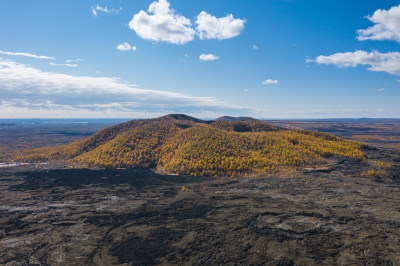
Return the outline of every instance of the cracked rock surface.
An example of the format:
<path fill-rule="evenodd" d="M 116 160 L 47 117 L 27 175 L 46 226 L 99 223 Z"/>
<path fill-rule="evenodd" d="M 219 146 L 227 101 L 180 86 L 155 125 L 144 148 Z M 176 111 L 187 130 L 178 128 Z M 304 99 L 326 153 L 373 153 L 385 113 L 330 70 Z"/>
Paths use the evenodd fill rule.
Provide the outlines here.
<path fill-rule="evenodd" d="M 279 265 L 355 265 L 400 265 L 400 180 L 399 155 L 374 149 L 368 155 L 370 159 L 390 159 L 393 165 L 384 178 L 361 176 L 361 172 L 370 168 L 367 162 L 334 157 L 328 170 L 302 170 L 293 175 L 272 176 L 255 179 L 201 178 L 195 177 L 163 176 L 145 169 L 111 170 L 65 169 L 48 166 L 29 166 L 0 169 L 0 265 L 146 265 L 153 264 L 174 265 L 178 264 Z M 189 191 L 181 190 L 184 185 Z"/>

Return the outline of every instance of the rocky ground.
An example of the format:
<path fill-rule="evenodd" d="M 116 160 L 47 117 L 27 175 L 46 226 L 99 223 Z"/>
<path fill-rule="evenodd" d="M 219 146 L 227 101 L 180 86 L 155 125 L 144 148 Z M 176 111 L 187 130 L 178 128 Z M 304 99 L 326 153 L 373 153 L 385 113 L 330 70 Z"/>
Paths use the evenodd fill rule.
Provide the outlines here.
<path fill-rule="evenodd" d="M 396 151 L 369 149 L 367 160 L 359 161 L 342 158 L 332 158 L 326 168 L 301 170 L 291 174 L 254 179 L 200 178 L 159 175 L 149 170 L 138 169 L 122 170 L 63 169 L 59 166 L 41 165 L 0 168 L 0 265 L 144 265 L 153 264 L 176 265 L 204 264 L 253 265 L 353 265 L 400 265 L 400 156 Z M 371 161 L 379 159 L 392 162 L 392 166 L 382 178 L 360 174 L 372 167 Z"/>

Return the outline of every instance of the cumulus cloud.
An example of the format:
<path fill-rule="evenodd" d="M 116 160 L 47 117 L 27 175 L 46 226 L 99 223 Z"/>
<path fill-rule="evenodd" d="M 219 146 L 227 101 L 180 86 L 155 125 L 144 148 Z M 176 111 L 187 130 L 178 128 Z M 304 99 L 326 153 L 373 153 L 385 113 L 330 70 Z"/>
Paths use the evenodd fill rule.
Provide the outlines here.
<path fill-rule="evenodd" d="M 386 72 L 391 74 L 400 75 L 400 52 L 379 53 L 378 51 L 373 51 L 369 53 L 361 50 L 357 50 L 354 52 L 336 53 L 328 56 L 320 55 L 314 60 L 307 59 L 306 62 L 315 62 L 319 64 L 332 64 L 341 67 L 355 67 L 361 65 L 369 65 L 370 67 L 366 69 L 373 71 L 381 71 Z"/>
<path fill-rule="evenodd" d="M 218 59 L 220 57 L 212 54 L 201 54 L 199 57 L 200 60 L 203 61 L 214 61 Z"/>
<path fill-rule="evenodd" d="M 266 79 L 268 80 L 263 81 L 262 84 L 264 85 L 277 84 L 278 82 L 278 80 Z"/>
<path fill-rule="evenodd" d="M 1 51 L 0 49 L 0 54 L 16 56 L 21 56 L 33 58 L 37 59 L 54 60 L 55 58 L 56 57 L 42 56 L 44 55 L 39 56 L 34 54 L 22 52 L 9 52 Z"/>
<path fill-rule="evenodd" d="M 98 3 L 96 6 L 91 8 L 92 12 L 93 15 L 96 16 L 98 15 L 98 12 L 113 13 L 118 13 L 122 10 L 121 6 L 120 8 L 116 8 L 108 9 L 107 6 L 103 7 L 101 7 Z"/>
<path fill-rule="evenodd" d="M 211 15 L 204 11 L 202 11 L 197 17 L 196 23 L 197 25 L 196 29 L 197 29 L 200 39 L 219 39 L 219 40 L 232 38 L 239 35 L 244 28 L 244 23 L 247 21 L 240 19 L 235 19 L 231 13 L 225 17 L 217 18 Z"/>
<path fill-rule="evenodd" d="M 175 14 L 174 10 L 170 8 L 170 3 L 166 0 L 160 0 L 157 2 L 153 2 L 149 7 L 148 11 L 150 14 L 142 10 L 137 14 L 135 14 L 129 24 L 130 29 L 134 30 L 141 38 L 154 41 L 163 41 L 175 44 L 184 44 L 194 39 L 195 30 L 191 28 L 191 24 L 190 20 L 181 15 Z"/>
<path fill-rule="evenodd" d="M 141 38 L 153 41 L 162 41 L 177 44 L 184 44 L 193 40 L 197 34 L 200 39 L 226 39 L 234 37 L 240 34 L 244 27 L 245 20 L 239 19 L 235 19 L 231 13 L 225 17 L 217 18 L 203 11 L 198 15 L 195 24 L 197 24 L 196 31 L 193 26 L 191 20 L 181 15 L 176 14 L 174 9 L 170 8 L 170 3 L 166 0 L 160 0 L 151 3 L 147 12 L 142 10 L 139 13 L 135 14 L 129 24 L 130 29 L 134 30 Z"/>
<path fill-rule="evenodd" d="M 85 114 L 92 116 L 103 117 L 107 113 L 111 116 L 129 116 L 137 114 L 153 114 L 178 112 L 192 114 L 200 114 L 206 112 L 214 112 L 219 114 L 235 112 L 243 112 L 248 109 L 229 105 L 214 98 L 208 97 L 195 97 L 167 91 L 142 89 L 136 86 L 112 77 L 102 77 L 78 76 L 52 72 L 46 72 L 25 64 L 0 59 L 0 117 L 8 117 L 10 113 L 21 114 L 19 117 L 42 113 L 53 114 L 67 114 L 71 117 L 75 115 L 81 117 Z"/>
<path fill-rule="evenodd" d="M 358 35 L 357 39 L 361 41 L 368 40 L 391 40 L 395 41 L 400 42 L 400 5 L 392 7 L 388 10 L 382 10 L 380 9 L 376 10 L 372 16 L 367 16 L 366 18 L 376 25 L 374 25 L 366 29 L 362 29 L 357 31 Z"/>
<path fill-rule="evenodd" d="M 132 46 L 128 43 L 124 42 L 123 44 L 120 44 L 115 48 L 121 51 L 136 51 L 137 47 L 136 49 L 136 46 Z"/>
<path fill-rule="evenodd" d="M 328 56 L 320 55 L 314 60 L 306 59 L 306 63 L 315 62 L 319 64 L 332 64 L 341 67 L 355 67 L 361 65 L 366 65 L 371 67 L 366 68 L 371 71 L 379 71 L 386 72 L 390 74 L 400 75 L 400 52 L 395 52 L 381 53 L 377 51 L 368 52 L 360 50 L 354 52 L 336 53 Z M 376 10 L 372 16 L 365 17 L 375 24 L 367 29 L 362 29 L 357 31 L 358 34 L 357 39 L 361 41 L 368 40 L 392 40 L 400 42 L 400 5 L 392 7 L 388 10 L 382 10 L 380 9 Z"/>

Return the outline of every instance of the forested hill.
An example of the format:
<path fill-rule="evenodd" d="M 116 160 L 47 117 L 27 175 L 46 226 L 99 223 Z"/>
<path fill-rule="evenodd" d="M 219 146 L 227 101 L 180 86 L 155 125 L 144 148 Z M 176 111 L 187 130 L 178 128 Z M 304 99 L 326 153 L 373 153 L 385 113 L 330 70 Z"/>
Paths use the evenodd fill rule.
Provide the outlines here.
<path fill-rule="evenodd" d="M 154 119 L 134 120 L 110 127 L 100 131 L 92 136 L 75 141 L 66 146 L 45 148 L 26 151 L 23 156 L 16 159 L 39 161 L 64 160 L 79 166 L 108 168 L 115 167 L 134 167 L 155 168 L 162 173 L 173 173 L 183 175 L 208 176 L 254 176 L 277 171 L 321 164 L 325 162 L 325 158 L 332 155 L 339 155 L 359 159 L 363 158 L 364 154 L 361 150 L 362 144 L 324 133 L 300 130 L 290 130 L 276 127 L 252 118 L 235 121 L 205 121 L 181 114 L 173 114 Z"/>

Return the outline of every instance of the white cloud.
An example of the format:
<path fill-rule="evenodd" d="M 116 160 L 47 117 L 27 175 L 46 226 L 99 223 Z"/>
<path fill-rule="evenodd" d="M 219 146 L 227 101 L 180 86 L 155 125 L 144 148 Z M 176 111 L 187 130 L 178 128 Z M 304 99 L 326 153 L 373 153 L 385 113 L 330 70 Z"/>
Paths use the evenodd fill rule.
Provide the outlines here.
<path fill-rule="evenodd" d="M 220 56 L 216 56 L 212 54 L 201 54 L 199 57 L 200 60 L 203 61 L 214 61 L 218 59 L 219 57 Z"/>
<path fill-rule="evenodd" d="M 381 88 L 376 91 L 378 92 L 382 92 L 386 89 L 383 88 Z"/>
<path fill-rule="evenodd" d="M 95 16 L 99 15 L 98 14 L 98 12 L 113 13 L 119 13 L 122 9 L 121 7 L 116 9 L 117 8 L 113 8 L 110 10 L 106 7 L 108 6 L 102 7 L 98 4 L 96 6 L 91 8 L 92 14 Z"/>
<path fill-rule="evenodd" d="M 170 9 L 170 3 L 166 0 L 159 0 L 158 2 L 154 2 L 150 5 L 148 10 L 149 14 L 142 10 L 139 13 L 135 14 L 129 24 L 130 29 L 134 30 L 141 38 L 154 41 L 162 41 L 177 44 L 184 44 L 194 39 L 195 33 L 194 29 L 192 29 L 190 20 L 181 15 L 177 15 L 173 9 Z"/>
<path fill-rule="evenodd" d="M 355 67 L 359 65 L 369 65 L 368 70 L 373 71 L 381 71 L 386 72 L 392 74 L 400 75 L 400 52 L 379 53 L 378 51 L 373 51 L 369 53 L 365 51 L 357 50 L 354 52 L 338 53 L 327 56 L 320 55 L 314 60 L 307 59 L 306 62 L 315 62 L 319 64 L 331 64 L 336 65 L 340 67 Z"/>
<path fill-rule="evenodd" d="M 78 59 L 68 59 L 64 61 L 67 63 L 77 63 L 85 61 L 84 60 L 80 58 L 76 58 Z"/>
<path fill-rule="evenodd" d="M 397 80 L 397 82 L 400 82 L 400 80 Z"/>
<path fill-rule="evenodd" d="M 248 92 L 248 89 L 244 89 L 244 92 Z"/>
<path fill-rule="evenodd" d="M 400 42 L 400 5 L 392 7 L 388 10 L 382 10 L 380 9 L 376 10 L 372 16 L 365 17 L 375 24 L 367 29 L 362 29 L 357 31 L 358 35 L 357 39 L 361 41 L 368 40 L 392 40 Z"/>
<path fill-rule="evenodd" d="M 240 19 L 235 19 L 231 13 L 225 17 L 217 18 L 211 15 L 204 11 L 202 11 L 197 17 L 196 24 L 198 25 L 196 29 L 197 29 L 200 39 L 219 39 L 219 40 L 232 38 L 239 35 L 244 28 L 244 23 L 247 21 Z"/>
<path fill-rule="evenodd" d="M 263 81 L 262 84 L 264 85 L 277 84 L 278 82 L 278 80 L 266 79 L 268 80 Z"/>
<path fill-rule="evenodd" d="M 170 3 L 166 0 L 159 0 L 150 4 L 149 8 L 146 12 L 142 10 L 139 13 L 135 14 L 129 24 L 130 29 L 134 30 L 141 38 L 153 41 L 162 41 L 177 44 L 184 44 L 193 40 L 196 35 L 199 35 L 200 39 L 228 39 L 236 36 L 240 34 L 244 27 L 245 20 L 239 19 L 235 19 L 231 13 L 225 17 L 217 18 L 203 11 L 198 15 L 195 23 L 197 24 L 196 31 L 192 26 L 191 20 L 181 15 L 176 14 L 174 10 L 170 8 Z"/>
<path fill-rule="evenodd" d="M 180 113 L 197 114 L 209 111 L 221 114 L 233 112 L 243 112 L 249 109 L 229 105 L 214 98 L 208 97 L 195 97 L 167 91 L 141 89 L 136 86 L 112 77 L 77 76 L 52 72 L 46 72 L 30 66 L 12 61 L 7 61 L 0 58 L 0 117 L 6 117 L 15 111 L 15 114 L 25 113 L 21 117 L 47 112 L 47 115 L 67 113 L 70 117 L 76 115 L 81 117 L 85 114 L 92 116 L 102 117 L 106 114 L 126 117 L 138 113 L 144 114 L 169 113 Z"/>
<path fill-rule="evenodd" d="M 169 14 L 174 13 L 174 9 L 170 9 L 170 3 L 166 0 L 159 0 L 157 3 L 156 1 L 151 4 L 150 5 L 148 11 L 149 12 L 156 14 Z"/>
<path fill-rule="evenodd" d="M 345 108 L 341 109 L 309 109 L 305 110 L 284 108 L 286 109 L 277 110 L 263 109 L 254 110 L 254 117 L 265 118 L 287 118 L 291 119 L 296 118 L 303 118 L 307 119 L 314 118 L 325 118 L 329 117 L 344 118 L 366 118 L 364 117 L 373 118 L 398 118 L 400 115 L 400 109 L 389 110 L 377 109 L 349 109 Z"/>
<path fill-rule="evenodd" d="M 126 43 L 120 44 L 115 48 L 121 51 L 136 51 L 136 46 L 132 46 L 128 43 L 124 42 Z"/>
<path fill-rule="evenodd" d="M 50 62 L 49 65 L 54 66 L 63 66 L 72 67 L 76 67 L 79 65 L 75 63 L 73 63 L 59 64 L 52 62 Z"/>
<path fill-rule="evenodd" d="M 185 57 L 189 57 L 189 55 L 185 53 L 184 55 Z"/>
<path fill-rule="evenodd" d="M 400 75 L 400 52 L 395 52 L 381 53 L 377 51 L 368 52 L 360 50 L 354 52 L 336 53 L 328 56 L 320 55 L 314 60 L 306 59 L 306 63 L 315 62 L 319 64 L 332 64 L 341 67 L 355 67 L 361 65 L 369 65 L 368 70 L 373 71 L 379 71 L 386 72 L 390 74 Z M 357 31 L 358 35 L 357 38 L 359 41 L 370 40 L 393 40 L 400 43 L 400 5 L 392 7 L 388 10 L 382 10 L 380 9 L 376 10 L 372 16 L 365 17 L 375 24 L 367 29 L 362 29 Z"/>
<path fill-rule="evenodd" d="M 0 54 L 16 56 L 21 56 L 33 58 L 38 59 L 52 60 L 56 58 L 54 57 L 44 56 L 40 56 L 28 53 L 20 52 L 9 52 L 1 51 L 0 49 Z"/>
<path fill-rule="evenodd" d="M 260 48 L 258 46 L 254 44 L 252 47 L 254 50 L 258 50 Z"/>

